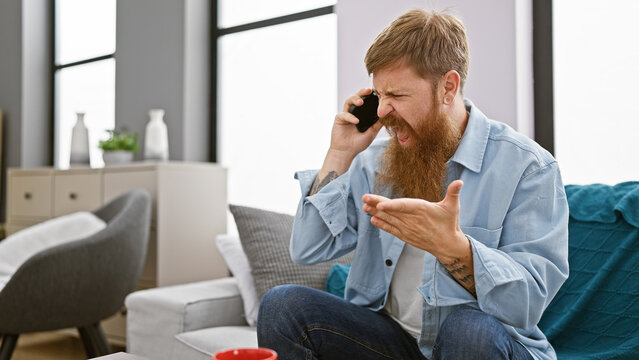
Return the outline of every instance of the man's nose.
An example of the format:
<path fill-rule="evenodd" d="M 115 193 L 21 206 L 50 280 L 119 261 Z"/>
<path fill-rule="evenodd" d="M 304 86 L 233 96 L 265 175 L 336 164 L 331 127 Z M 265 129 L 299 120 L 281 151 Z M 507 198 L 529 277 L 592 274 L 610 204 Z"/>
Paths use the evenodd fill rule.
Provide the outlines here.
<path fill-rule="evenodd" d="M 381 118 L 385 117 L 386 116 L 393 111 L 393 108 L 389 101 L 385 99 L 380 99 L 379 104 L 377 111 L 377 115 Z"/>

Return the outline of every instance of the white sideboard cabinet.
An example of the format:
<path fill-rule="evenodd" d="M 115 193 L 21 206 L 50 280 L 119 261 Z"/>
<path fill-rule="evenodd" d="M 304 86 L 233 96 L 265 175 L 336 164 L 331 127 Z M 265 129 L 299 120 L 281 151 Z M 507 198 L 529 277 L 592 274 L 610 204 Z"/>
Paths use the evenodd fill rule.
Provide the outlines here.
<path fill-rule="evenodd" d="M 227 170 L 217 164 L 186 162 L 136 162 L 130 164 L 100 168 L 73 168 L 66 170 L 50 168 L 22 169 L 12 168 L 8 170 L 7 211 L 7 234 L 11 233 L 51 218 L 83 210 L 93 210 L 122 193 L 135 188 L 146 188 L 150 193 L 153 201 L 150 235 L 146 263 L 138 285 L 140 289 L 204 280 L 228 276 L 228 270 L 215 245 L 215 235 L 226 233 L 227 219 Z M 103 322 L 104 331 L 111 342 L 121 344 L 125 341 L 125 311 Z"/>

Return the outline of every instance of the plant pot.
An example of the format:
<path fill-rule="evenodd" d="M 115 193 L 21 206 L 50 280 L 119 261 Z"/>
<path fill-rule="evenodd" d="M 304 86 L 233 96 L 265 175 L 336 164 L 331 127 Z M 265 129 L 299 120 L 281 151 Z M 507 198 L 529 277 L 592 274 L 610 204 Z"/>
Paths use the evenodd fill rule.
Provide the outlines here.
<path fill-rule="evenodd" d="M 133 161 L 134 155 L 133 151 L 115 150 L 117 151 L 103 151 L 103 158 L 105 165 L 111 165 L 116 164 L 129 163 Z"/>

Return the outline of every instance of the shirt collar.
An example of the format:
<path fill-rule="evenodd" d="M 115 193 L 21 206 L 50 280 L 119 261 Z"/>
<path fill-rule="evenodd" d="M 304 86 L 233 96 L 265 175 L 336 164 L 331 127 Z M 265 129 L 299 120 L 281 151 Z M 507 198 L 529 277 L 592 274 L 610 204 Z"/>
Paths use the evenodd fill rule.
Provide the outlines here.
<path fill-rule="evenodd" d="M 456 151 L 449 161 L 456 162 L 474 172 L 479 173 L 481 170 L 484 154 L 488 140 L 490 131 L 490 124 L 486 116 L 469 100 L 465 98 L 464 103 L 469 114 L 468 122 L 462 138 Z"/>

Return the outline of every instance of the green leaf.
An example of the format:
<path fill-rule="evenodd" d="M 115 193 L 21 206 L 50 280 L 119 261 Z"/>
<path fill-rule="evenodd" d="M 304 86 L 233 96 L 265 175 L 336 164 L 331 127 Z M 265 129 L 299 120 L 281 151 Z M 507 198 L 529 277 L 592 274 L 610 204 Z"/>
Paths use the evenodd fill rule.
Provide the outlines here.
<path fill-rule="evenodd" d="M 139 134 L 137 132 L 133 135 L 129 135 L 127 129 L 124 127 L 119 131 L 115 129 L 106 131 L 109 133 L 109 139 L 99 141 L 98 147 L 106 151 L 115 151 L 120 150 L 136 152 L 139 148 L 138 141 Z"/>

